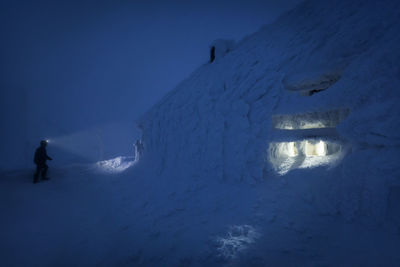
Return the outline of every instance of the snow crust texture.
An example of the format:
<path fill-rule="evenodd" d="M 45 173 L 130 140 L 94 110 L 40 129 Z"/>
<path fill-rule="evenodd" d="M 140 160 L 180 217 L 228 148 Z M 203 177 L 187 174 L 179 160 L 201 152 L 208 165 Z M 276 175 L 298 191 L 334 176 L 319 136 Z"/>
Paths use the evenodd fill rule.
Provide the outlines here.
<path fill-rule="evenodd" d="M 394 1 L 333 1 L 329 3 L 317 1 L 305 1 L 300 6 L 241 42 L 228 54 L 218 62 L 203 65 L 148 112 L 139 122 L 147 148 L 148 156 L 161 159 L 156 165 L 161 172 L 167 168 L 189 166 L 193 173 L 211 173 L 217 180 L 241 180 L 260 181 L 271 175 L 266 159 L 266 152 L 276 125 L 293 125 L 288 127 L 297 128 L 308 123 L 310 128 L 337 127 L 340 136 L 352 144 L 353 148 L 363 145 L 369 146 L 390 147 L 399 145 L 399 122 L 398 118 L 399 82 L 398 53 L 395 47 L 398 43 L 398 4 Z M 299 95 L 291 91 L 310 89 L 319 91 L 310 96 Z M 311 114 L 312 119 L 301 118 L 302 114 Z"/>
<path fill-rule="evenodd" d="M 400 51 L 400 1 L 336 0 L 329 1 L 307 0 L 291 11 L 233 46 L 231 50 L 211 63 L 205 63 L 138 120 L 145 149 L 138 159 L 118 157 L 89 166 L 72 166 L 61 169 L 50 168 L 51 181 L 40 183 L 33 190 L 29 172 L 2 173 L 0 181 L 0 209 L 6 214 L 0 222 L 0 255 L 5 266 L 399 266 L 400 258 L 400 119 Z"/>
<path fill-rule="evenodd" d="M 399 178 L 400 106 L 399 78 L 400 6 L 398 1 L 306 1 L 271 24 L 236 44 L 235 48 L 218 61 L 203 65 L 164 98 L 139 120 L 138 125 L 142 129 L 146 152 L 144 159 L 150 161 L 161 179 L 182 179 L 188 182 L 201 181 L 206 184 L 216 180 L 222 184 L 238 183 L 243 185 L 243 192 L 237 197 L 243 201 L 252 192 L 260 199 L 266 198 L 256 210 L 261 222 L 251 227 L 261 227 L 261 235 L 273 228 L 277 231 L 274 239 L 261 238 L 259 248 L 276 250 L 281 240 L 292 259 L 304 258 L 309 265 L 332 262 L 348 265 L 366 263 L 374 265 L 384 261 L 389 266 L 400 260 L 394 253 L 394 247 L 399 248 L 399 223 L 389 218 L 393 212 L 393 199 L 400 182 Z M 234 224 L 247 224 L 243 210 L 247 208 L 240 200 L 230 199 L 238 205 Z M 285 261 L 278 256 L 269 259 L 254 252 L 263 264 L 285 265 Z M 366 245 L 359 236 L 366 234 L 380 245 Z M 295 236 L 304 239 L 302 245 L 288 241 Z M 326 236 L 326 244 L 316 249 L 317 240 Z M 363 260 L 353 249 L 366 256 Z M 260 188 L 253 191 L 246 186 Z"/>

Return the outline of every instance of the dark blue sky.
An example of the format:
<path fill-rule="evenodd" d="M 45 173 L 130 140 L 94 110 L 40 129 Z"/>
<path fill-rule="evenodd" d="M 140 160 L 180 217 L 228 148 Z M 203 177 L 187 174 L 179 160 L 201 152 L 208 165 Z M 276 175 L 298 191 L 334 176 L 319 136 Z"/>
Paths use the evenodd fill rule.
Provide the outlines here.
<path fill-rule="evenodd" d="M 284 11 L 293 7 L 301 0 L 241 1 L 47 1 L 10 1 L 1 1 L 0 8 L 1 40 L 1 88 L 3 95 L 10 91 L 22 91 L 31 102 L 44 102 L 31 112 L 31 117 L 43 117 L 53 123 L 57 120 L 62 120 L 65 128 L 81 128 L 110 121 L 135 119 L 200 65 L 207 62 L 209 54 L 208 45 L 216 38 L 226 38 L 238 40 L 256 31 L 263 25 L 272 21 Z"/>

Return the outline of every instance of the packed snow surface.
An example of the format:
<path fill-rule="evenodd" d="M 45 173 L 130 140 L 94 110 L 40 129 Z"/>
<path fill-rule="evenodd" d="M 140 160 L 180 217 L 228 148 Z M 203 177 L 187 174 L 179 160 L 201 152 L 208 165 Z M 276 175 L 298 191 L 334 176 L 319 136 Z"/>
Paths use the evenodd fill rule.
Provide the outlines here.
<path fill-rule="evenodd" d="M 400 259 L 400 119 L 400 51 L 400 1 L 344 0 L 321 1 L 307 0 L 272 24 L 239 42 L 224 56 L 199 68 L 138 120 L 145 150 L 137 162 L 123 157 L 88 165 L 76 165 L 50 169 L 52 180 L 32 185 L 32 170 L 2 173 L 0 183 L 0 207 L 2 211 L 0 247 L 2 262 L 7 266 L 229 266 L 398 266 Z M 99 167 L 118 172 L 99 172 Z"/>

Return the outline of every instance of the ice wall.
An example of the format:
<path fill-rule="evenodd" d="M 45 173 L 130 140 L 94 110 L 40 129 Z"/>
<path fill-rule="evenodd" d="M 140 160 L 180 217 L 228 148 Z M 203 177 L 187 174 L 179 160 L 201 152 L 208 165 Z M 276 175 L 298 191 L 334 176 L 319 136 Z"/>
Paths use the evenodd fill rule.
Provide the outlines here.
<path fill-rule="evenodd" d="M 257 206 L 264 226 L 273 221 L 285 230 L 297 232 L 309 242 L 314 237 L 314 247 L 318 247 L 316 236 L 332 233 L 321 250 L 332 251 L 328 244 L 336 243 L 360 246 L 364 254 L 369 251 L 356 236 L 355 226 L 333 224 L 335 220 L 371 227 L 388 227 L 370 235 L 382 238 L 386 233 L 393 244 L 399 240 L 395 233 L 400 224 L 390 219 L 400 206 L 393 207 L 400 183 L 399 159 L 400 69 L 400 53 L 397 47 L 400 42 L 400 3 L 396 1 L 322 1 L 312 0 L 305 2 L 276 21 L 238 43 L 232 51 L 213 64 L 204 64 L 150 110 L 139 120 L 138 125 L 142 130 L 146 150 L 143 160 L 150 162 L 159 175 L 168 179 L 184 178 L 188 181 L 197 180 L 258 185 L 264 190 Z M 264 240 L 265 247 L 275 247 L 281 240 Z M 393 245 L 381 246 L 388 254 L 392 253 Z M 335 260 L 348 258 L 345 250 Z M 283 164 L 291 165 L 282 172 Z M 285 129 L 287 124 L 297 129 Z M 391 254 L 389 262 L 396 261 Z M 240 219 L 240 210 L 235 216 Z"/>
<path fill-rule="evenodd" d="M 214 64 L 204 64 L 149 111 L 139 122 L 149 153 L 156 155 L 160 162 L 157 166 L 161 169 L 183 164 L 188 166 L 195 165 L 199 170 L 212 173 L 221 179 L 252 179 L 259 180 L 269 175 L 268 165 L 265 157 L 272 130 L 271 119 L 278 114 L 296 115 L 309 112 L 319 113 L 334 109 L 343 109 L 351 111 L 348 119 L 338 126 L 341 135 L 352 142 L 379 145 L 398 145 L 399 137 L 398 108 L 395 104 L 398 100 L 399 70 L 396 63 L 399 57 L 395 47 L 398 42 L 397 11 L 395 1 L 384 1 L 377 4 L 373 1 L 361 2 L 333 1 L 329 4 L 316 1 L 306 1 L 301 6 L 282 17 L 277 21 L 239 43 L 233 51 Z M 321 84 L 324 91 L 314 92 L 312 96 L 298 94 L 286 88 L 290 82 L 290 88 L 311 89 L 322 89 L 316 85 Z"/>
<path fill-rule="evenodd" d="M 399 259 L 396 248 L 400 246 L 398 213 L 400 206 L 395 200 L 399 198 L 400 174 L 398 168 L 400 156 L 399 147 L 400 53 L 397 47 L 400 42 L 400 3 L 396 1 L 314 1 L 305 2 L 276 21 L 238 43 L 233 50 L 217 61 L 200 67 L 139 120 L 138 125 L 142 130 L 145 149 L 143 158 L 156 173 L 157 180 L 187 185 L 196 202 L 214 198 L 204 210 L 214 210 L 221 198 L 227 201 L 226 210 L 221 207 L 215 229 L 222 225 L 249 224 L 262 235 L 241 263 L 247 266 L 252 257 L 262 259 L 260 266 L 331 265 L 380 265 L 384 259 L 386 266 L 395 266 Z M 226 192 L 232 184 L 240 184 L 244 192 L 236 192 L 234 198 Z M 218 189 L 204 189 L 218 183 Z M 194 193 L 190 188 L 197 188 Z"/>

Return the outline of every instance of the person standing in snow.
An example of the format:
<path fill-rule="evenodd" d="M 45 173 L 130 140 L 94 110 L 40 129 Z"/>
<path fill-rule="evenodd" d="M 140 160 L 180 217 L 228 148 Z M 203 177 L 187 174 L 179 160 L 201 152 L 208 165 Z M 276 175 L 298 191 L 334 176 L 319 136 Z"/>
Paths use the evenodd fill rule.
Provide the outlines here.
<path fill-rule="evenodd" d="M 35 163 L 37 167 L 36 171 L 34 175 L 34 179 L 33 183 L 37 183 L 38 182 L 38 178 L 41 172 L 42 180 L 46 180 L 50 179 L 46 177 L 48 166 L 46 163 L 47 160 L 53 160 L 47 154 L 46 148 L 47 144 L 47 141 L 43 140 L 40 143 L 40 147 L 36 149 L 34 157 L 34 163 Z"/>
<path fill-rule="evenodd" d="M 140 159 L 140 158 L 142 155 L 144 151 L 144 146 L 141 140 L 137 140 L 135 145 L 136 147 L 136 154 L 137 152 L 136 158 L 139 159 Z"/>
<path fill-rule="evenodd" d="M 212 46 L 210 52 L 210 63 L 212 63 L 215 59 L 215 46 Z"/>

